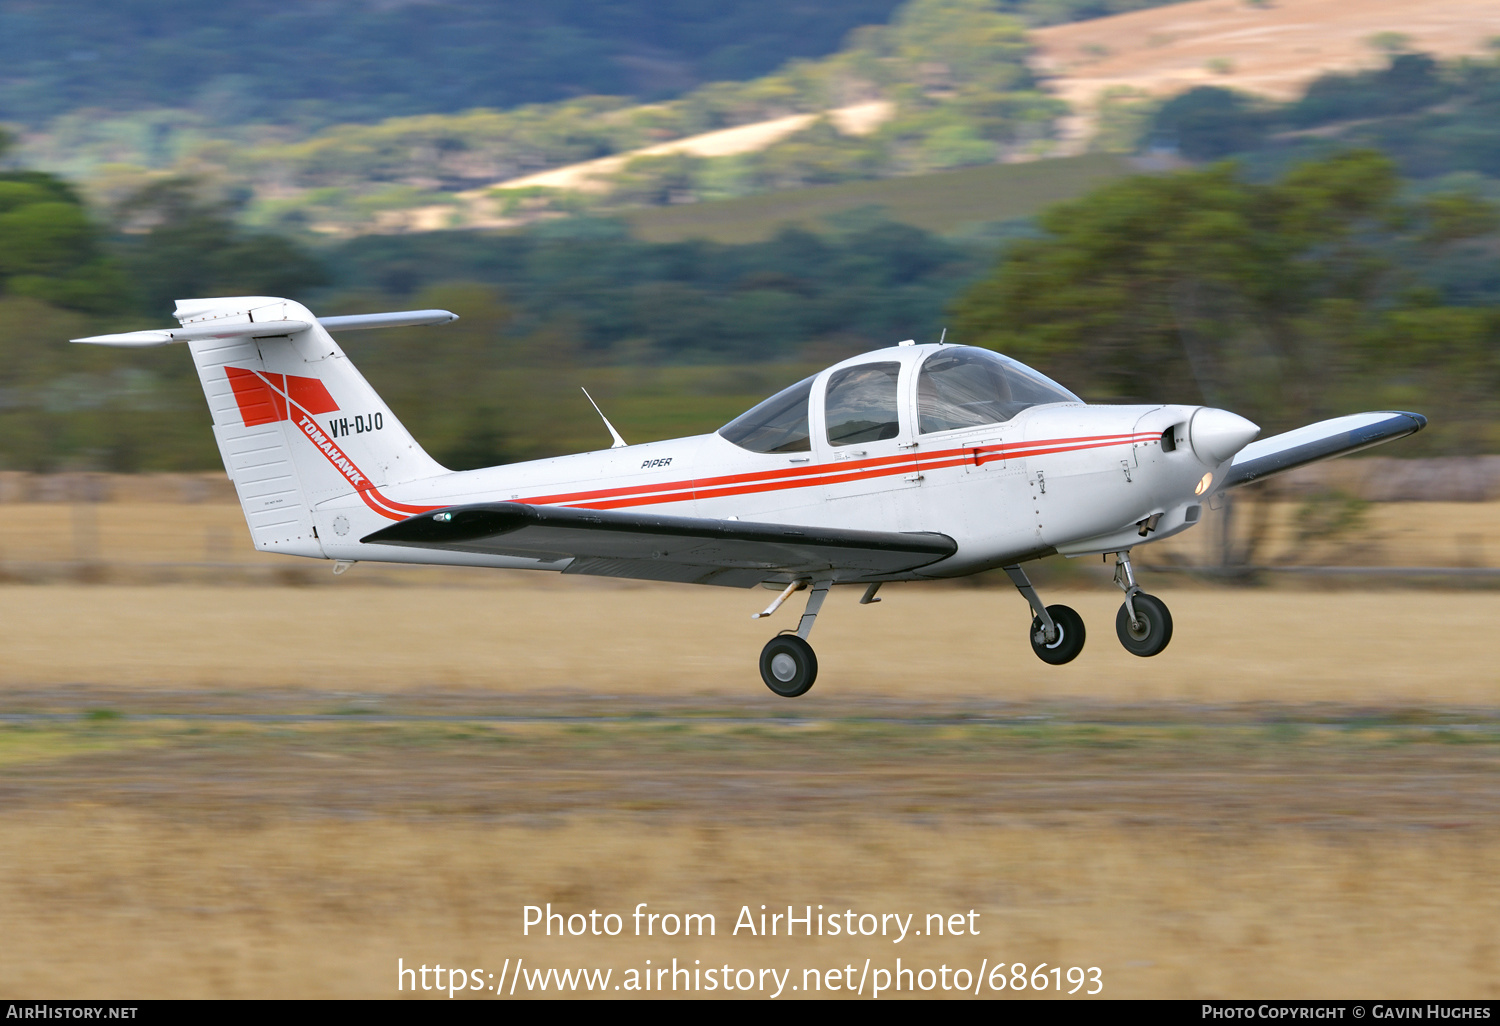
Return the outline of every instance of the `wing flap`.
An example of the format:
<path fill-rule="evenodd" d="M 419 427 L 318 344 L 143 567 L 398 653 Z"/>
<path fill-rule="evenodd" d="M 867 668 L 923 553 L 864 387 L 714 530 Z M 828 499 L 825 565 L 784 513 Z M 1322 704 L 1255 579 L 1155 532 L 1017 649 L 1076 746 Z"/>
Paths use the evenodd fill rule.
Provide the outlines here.
<path fill-rule="evenodd" d="M 758 569 L 728 569 L 716 566 L 674 562 L 667 560 L 633 559 L 611 559 L 596 557 L 581 557 L 572 560 L 563 573 L 682 583 L 705 584 L 745 588 L 753 587 L 767 578 L 767 571 Z"/>
<path fill-rule="evenodd" d="M 1397 411 L 1378 411 L 1330 419 L 1257 441 L 1245 446 L 1234 458 L 1219 488 L 1232 488 L 1313 463 L 1344 455 L 1413 434 L 1425 427 L 1427 419 L 1419 414 Z"/>
<path fill-rule="evenodd" d="M 943 534 L 880 532 L 819 528 L 508 503 L 458 506 L 413 517 L 363 537 L 362 542 L 559 560 L 573 559 L 566 572 L 660 580 L 686 581 L 747 587 L 778 574 L 828 574 L 838 579 L 857 579 L 912 570 L 945 559 L 958 549 L 954 540 Z"/>

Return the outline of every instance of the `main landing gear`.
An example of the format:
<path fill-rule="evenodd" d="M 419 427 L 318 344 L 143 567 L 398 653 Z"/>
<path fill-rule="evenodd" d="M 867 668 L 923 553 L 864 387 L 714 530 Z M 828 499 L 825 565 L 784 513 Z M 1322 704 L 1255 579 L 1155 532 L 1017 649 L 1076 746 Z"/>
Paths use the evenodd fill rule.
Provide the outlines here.
<path fill-rule="evenodd" d="M 1033 650 L 1045 663 L 1060 665 L 1072 661 L 1082 650 L 1086 637 L 1086 630 L 1081 616 L 1072 608 L 1061 604 L 1044 607 L 1035 589 L 1022 569 L 1017 565 L 1003 567 L 1006 573 L 1031 606 L 1034 616 L 1030 630 L 1030 639 Z"/>
<path fill-rule="evenodd" d="M 816 655 L 807 640 L 832 583 L 826 579 L 812 582 L 807 605 L 795 632 L 784 632 L 771 639 L 762 650 L 759 664 L 762 677 L 769 689 L 781 697 L 792 698 L 805 694 L 815 683 L 818 671 Z M 807 581 L 793 581 L 763 612 L 753 615 L 756 619 L 771 616 L 794 592 L 808 587 Z M 875 601 L 872 587 L 861 602 Z"/>
<path fill-rule="evenodd" d="M 1158 599 L 1141 591 L 1135 580 L 1127 549 L 1116 553 L 1115 583 L 1125 592 L 1125 600 L 1116 617 L 1117 634 L 1123 646 L 1134 655 L 1145 657 L 1153 656 L 1163 651 L 1171 639 L 1173 627 L 1171 615 L 1165 604 Z M 1019 565 L 1004 567 L 1007 574 L 1031 607 L 1034 615 L 1029 634 L 1033 650 L 1045 663 L 1060 665 L 1072 661 L 1083 650 L 1086 634 L 1084 624 L 1078 613 L 1066 605 L 1043 606 L 1035 589 Z"/>

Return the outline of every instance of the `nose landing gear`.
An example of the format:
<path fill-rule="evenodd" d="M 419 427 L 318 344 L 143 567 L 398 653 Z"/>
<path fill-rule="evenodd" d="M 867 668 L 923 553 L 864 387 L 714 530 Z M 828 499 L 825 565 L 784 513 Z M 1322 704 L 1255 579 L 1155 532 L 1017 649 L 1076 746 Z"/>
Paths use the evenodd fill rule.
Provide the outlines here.
<path fill-rule="evenodd" d="M 1137 656 L 1147 657 L 1157 655 L 1166 648 L 1172 637 L 1173 625 L 1171 615 L 1165 604 L 1155 597 L 1141 591 L 1134 577 L 1128 550 L 1116 553 L 1115 582 L 1125 593 L 1125 600 L 1117 613 L 1116 622 L 1117 636 L 1126 650 Z"/>

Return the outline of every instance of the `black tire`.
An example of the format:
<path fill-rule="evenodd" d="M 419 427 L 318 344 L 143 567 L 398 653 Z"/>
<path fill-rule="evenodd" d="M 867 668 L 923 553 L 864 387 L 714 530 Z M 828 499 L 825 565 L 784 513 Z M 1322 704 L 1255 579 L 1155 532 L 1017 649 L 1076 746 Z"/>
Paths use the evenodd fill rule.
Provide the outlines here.
<path fill-rule="evenodd" d="M 763 649 L 760 658 L 760 672 L 767 687 L 780 697 L 793 698 L 805 694 L 814 684 L 818 671 L 818 663 L 813 649 L 806 641 L 794 634 L 773 637 Z"/>
<path fill-rule="evenodd" d="M 1086 637 L 1085 625 L 1080 615 L 1073 609 L 1065 605 L 1052 605 L 1045 607 L 1058 629 L 1058 636 L 1050 645 L 1045 638 L 1045 629 L 1039 616 L 1033 619 L 1030 632 L 1030 639 L 1034 652 L 1045 662 L 1055 665 L 1068 663 L 1078 656 L 1083 649 Z"/>
<path fill-rule="evenodd" d="M 1117 614 L 1116 620 L 1117 636 L 1126 650 L 1137 656 L 1148 657 L 1158 654 L 1166 648 L 1172 637 L 1173 623 L 1171 615 L 1165 604 L 1153 596 L 1139 592 L 1132 599 L 1139 620 L 1133 629 L 1128 611 L 1123 602 Z"/>

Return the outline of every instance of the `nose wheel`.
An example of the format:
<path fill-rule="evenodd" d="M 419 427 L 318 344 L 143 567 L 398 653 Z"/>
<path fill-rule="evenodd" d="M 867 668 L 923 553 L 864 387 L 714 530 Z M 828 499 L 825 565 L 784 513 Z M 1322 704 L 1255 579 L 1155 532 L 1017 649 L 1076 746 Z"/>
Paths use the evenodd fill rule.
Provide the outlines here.
<path fill-rule="evenodd" d="M 1160 600 L 1146 593 L 1138 592 L 1131 598 L 1135 614 L 1133 619 L 1126 604 L 1122 604 L 1116 616 L 1116 628 L 1118 637 L 1125 649 L 1135 655 L 1145 657 L 1153 656 L 1163 651 L 1172 638 L 1173 624 L 1169 610 Z"/>
<path fill-rule="evenodd" d="M 1115 583 L 1125 591 L 1125 600 L 1117 613 L 1116 622 L 1117 636 L 1126 650 L 1137 656 L 1148 657 L 1158 654 L 1166 648 L 1172 637 L 1173 623 L 1169 610 L 1161 600 L 1141 591 L 1135 581 L 1128 552 L 1116 552 Z"/>

